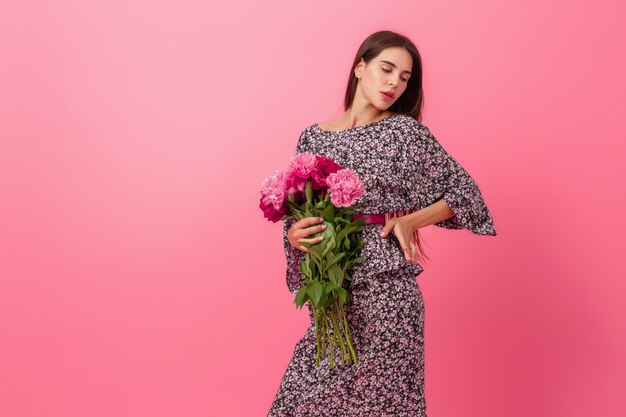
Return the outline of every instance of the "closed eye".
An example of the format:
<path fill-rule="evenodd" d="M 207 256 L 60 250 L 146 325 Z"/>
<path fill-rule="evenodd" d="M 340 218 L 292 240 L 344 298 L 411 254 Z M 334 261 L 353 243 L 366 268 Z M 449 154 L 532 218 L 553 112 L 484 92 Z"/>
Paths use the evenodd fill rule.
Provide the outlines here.
<path fill-rule="evenodd" d="M 390 73 L 391 71 L 392 70 L 382 67 L 382 70 L 386 73 Z M 404 78 L 400 78 L 405 82 L 408 82 L 408 79 Z"/>

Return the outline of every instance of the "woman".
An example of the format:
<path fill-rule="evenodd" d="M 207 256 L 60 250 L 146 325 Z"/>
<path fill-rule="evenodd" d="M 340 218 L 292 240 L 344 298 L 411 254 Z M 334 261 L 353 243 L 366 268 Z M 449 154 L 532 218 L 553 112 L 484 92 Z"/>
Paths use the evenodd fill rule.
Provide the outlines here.
<path fill-rule="evenodd" d="M 418 262 L 422 256 L 417 229 L 433 224 L 450 229 L 466 229 L 477 235 L 496 235 L 493 220 L 476 183 L 457 161 L 444 150 L 426 126 L 420 124 L 423 99 L 421 58 L 415 45 L 406 37 L 390 31 L 380 31 L 369 36 L 359 48 L 351 70 L 345 98 L 345 112 L 332 122 L 309 125 L 301 134 L 295 152 L 307 152 L 331 157 L 339 164 L 355 171 L 364 182 L 364 194 L 354 206 L 355 212 L 368 217 L 361 239 L 365 242 L 361 253 L 362 261 L 354 266 L 350 286 L 353 301 L 346 309 L 359 362 L 354 365 L 329 367 L 326 359 L 315 367 L 316 346 L 313 316 L 310 307 L 311 325 L 295 347 L 293 356 L 282 379 L 267 417 L 305 416 L 342 417 L 371 416 L 426 416 L 424 389 L 424 303 L 416 278 L 424 269 Z M 283 234 L 287 261 L 287 286 L 294 293 L 304 278 L 299 272 L 299 263 L 306 249 L 302 242 L 319 243 L 323 237 L 315 235 L 324 228 L 322 218 L 306 218 L 298 222 L 285 221 Z"/>

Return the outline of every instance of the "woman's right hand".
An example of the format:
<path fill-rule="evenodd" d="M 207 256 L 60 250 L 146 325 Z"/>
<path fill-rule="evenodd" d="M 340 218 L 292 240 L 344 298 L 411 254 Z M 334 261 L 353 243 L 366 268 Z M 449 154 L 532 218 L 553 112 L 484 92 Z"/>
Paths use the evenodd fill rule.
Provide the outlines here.
<path fill-rule="evenodd" d="M 307 238 L 307 236 L 318 233 L 326 229 L 326 225 L 324 224 L 324 219 L 320 217 L 306 217 L 301 220 L 293 224 L 289 229 L 287 233 L 288 240 L 291 246 L 304 252 L 309 252 L 301 243 L 308 242 L 306 243 L 315 244 L 321 242 L 324 236 L 320 236 L 312 238 Z"/>

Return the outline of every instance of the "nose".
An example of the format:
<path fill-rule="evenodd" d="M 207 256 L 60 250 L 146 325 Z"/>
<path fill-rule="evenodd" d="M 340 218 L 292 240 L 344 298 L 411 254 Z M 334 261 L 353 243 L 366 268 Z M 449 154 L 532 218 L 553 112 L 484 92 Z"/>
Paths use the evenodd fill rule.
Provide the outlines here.
<path fill-rule="evenodd" d="M 396 78 L 392 76 L 392 77 L 389 78 L 389 84 L 391 85 L 395 85 L 393 86 L 397 85 L 397 83 Z"/>

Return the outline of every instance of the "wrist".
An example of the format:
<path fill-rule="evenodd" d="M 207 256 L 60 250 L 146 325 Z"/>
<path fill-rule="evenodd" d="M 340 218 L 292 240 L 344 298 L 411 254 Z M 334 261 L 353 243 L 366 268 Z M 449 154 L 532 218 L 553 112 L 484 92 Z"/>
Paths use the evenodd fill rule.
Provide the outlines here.
<path fill-rule="evenodd" d="M 416 230 L 422 227 L 426 226 L 424 219 L 424 210 L 422 209 L 411 213 L 405 216 L 409 225 L 415 230 Z"/>
<path fill-rule="evenodd" d="M 407 215 L 409 221 L 412 227 L 418 229 L 444 220 L 453 216 L 455 214 L 445 200 L 441 199 L 428 206 Z"/>

